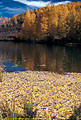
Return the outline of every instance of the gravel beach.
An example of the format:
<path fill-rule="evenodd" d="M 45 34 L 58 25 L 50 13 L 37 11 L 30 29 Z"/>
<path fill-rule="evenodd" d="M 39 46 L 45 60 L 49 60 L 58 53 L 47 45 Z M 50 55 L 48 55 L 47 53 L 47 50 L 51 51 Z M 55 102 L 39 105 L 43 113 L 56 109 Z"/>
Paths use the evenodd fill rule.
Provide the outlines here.
<path fill-rule="evenodd" d="M 0 82 L 0 101 L 1 105 L 8 103 L 10 108 L 12 105 L 12 103 L 15 104 L 15 111 L 20 114 L 23 114 L 23 105 L 25 100 L 31 100 L 35 107 L 37 106 L 38 110 L 38 117 L 41 117 L 42 119 L 43 120 L 45 112 L 48 112 L 49 116 L 56 116 L 56 118 L 63 119 L 67 119 L 73 114 L 74 106 L 75 106 L 79 107 L 81 103 L 81 73 L 74 73 L 60 74 L 52 72 L 42 71 L 26 71 L 24 72 L 14 72 L 10 73 L 4 72 L 2 82 Z"/>

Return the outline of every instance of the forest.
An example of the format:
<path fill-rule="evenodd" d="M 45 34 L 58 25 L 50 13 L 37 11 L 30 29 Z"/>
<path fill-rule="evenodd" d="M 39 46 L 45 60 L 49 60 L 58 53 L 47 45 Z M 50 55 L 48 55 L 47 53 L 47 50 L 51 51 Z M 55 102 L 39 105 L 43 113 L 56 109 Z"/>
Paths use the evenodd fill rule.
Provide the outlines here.
<path fill-rule="evenodd" d="M 17 15 L 13 16 L 7 24 L 9 24 L 13 26 L 18 25 L 16 24 L 21 24 L 21 29 L 22 31 L 20 36 L 19 36 L 21 40 L 25 40 L 29 42 L 40 42 L 45 43 L 43 42 L 52 43 L 59 43 L 66 44 L 67 42 L 76 43 L 81 43 L 81 2 L 76 2 L 72 3 L 68 3 L 64 5 L 63 4 L 56 6 L 54 4 L 50 5 L 47 5 L 46 7 L 33 10 L 27 10 L 26 12 L 19 15 Z"/>

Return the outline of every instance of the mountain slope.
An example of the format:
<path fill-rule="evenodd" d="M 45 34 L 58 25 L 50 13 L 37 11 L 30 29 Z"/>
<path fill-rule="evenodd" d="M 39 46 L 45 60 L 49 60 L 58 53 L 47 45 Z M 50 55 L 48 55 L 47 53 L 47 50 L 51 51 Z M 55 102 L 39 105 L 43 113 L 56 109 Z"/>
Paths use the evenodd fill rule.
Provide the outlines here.
<path fill-rule="evenodd" d="M 43 7 L 47 5 L 49 3 L 50 4 L 54 2 L 54 3 L 58 4 L 62 2 L 62 3 L 66 3 L 69 1 L 65 0 L 64 1 L 62 0 L 42 0 L 44 1 L 36 0 L 30 0 L 32 1 L 24 0 L 0 0 L 0 16 L 7 17 L 11 17 L 16 14 L 19 14 L 26 11 L 28 9 L 33 9 Z M 73 2 L 78 1 L 78 0 L 70 0 L 70 2 Z M 81 0 L 79 0 L 80 2 Z"/>

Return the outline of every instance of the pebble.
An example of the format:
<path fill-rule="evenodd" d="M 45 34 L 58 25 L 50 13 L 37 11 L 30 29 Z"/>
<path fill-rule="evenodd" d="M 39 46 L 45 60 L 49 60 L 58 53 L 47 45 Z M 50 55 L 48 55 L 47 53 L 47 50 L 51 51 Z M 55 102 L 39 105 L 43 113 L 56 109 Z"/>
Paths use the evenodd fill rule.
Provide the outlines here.
<path fill-rule="evenodd" d="M 65 75 L 62 74 L 62 75 L 56 73 L 43 71 L 39 72 L 40 71 L 24 71 L 26 72 L 22 72 L 14 73 L 16 72 L 10 73 L 3 73 L 3 79 L 1 83 L 0 84 L 0 102 L 3 102 L 3 105 L 7 100 L 11 106 L 12 102 L 15 102 L 15 112 L 16 110 L 19 114 L 23 114 L 23 108 L 25 100 L 32 101 L 32 102 L 35 106 L 35 108 L 38 104 L 38 116 L 45 117 L 44 114 L 44 112 L 48 110 L 48 114 L 50 114 L 52 118 L 54 116 L 59 119 L 67 119 L 71 116 L 73 112 L 74 106 L 79 106 L 81 102 L 81 96 L 80 91 L 81 93 L 81 73 L 68 73 Z"/>

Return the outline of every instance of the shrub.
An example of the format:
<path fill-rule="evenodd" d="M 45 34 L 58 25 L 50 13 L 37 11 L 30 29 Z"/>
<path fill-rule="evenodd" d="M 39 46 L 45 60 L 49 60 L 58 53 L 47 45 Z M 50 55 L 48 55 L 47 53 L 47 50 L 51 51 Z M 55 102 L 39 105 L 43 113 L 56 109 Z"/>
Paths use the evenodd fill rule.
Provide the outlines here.
<path fill-rule="evenodd" d="M 2 82 L 3 75 L 2 72 L 3 72 L 1 66 L 0 69 L 0 82 Z"/>
<path fill-rule="evenodd" d="M 31 103 L 25 103 L 24 106 L 25 118 L 35 118 L 37 113 L 37 109 L 33 110 L 33 104 Z"/>
<path fill-rule="evenodd" d="M 80 104 L 79 108 L 74 107 L 76 108 L 74 108 L 74 112 L 73 115 L 68 119 L 71 120 L 81 120 L 81 106 Z"/>

